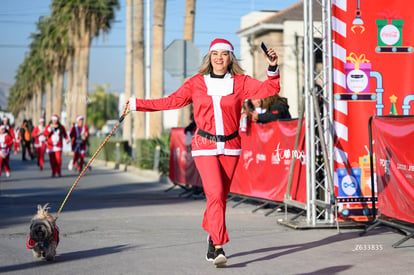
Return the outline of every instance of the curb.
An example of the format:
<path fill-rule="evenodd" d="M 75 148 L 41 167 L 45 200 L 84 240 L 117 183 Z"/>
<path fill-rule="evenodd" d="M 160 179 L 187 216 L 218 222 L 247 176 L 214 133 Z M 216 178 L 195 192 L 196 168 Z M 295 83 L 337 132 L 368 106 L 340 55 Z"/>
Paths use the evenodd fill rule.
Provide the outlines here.
<path fill-rule="evenodd" d="M 94 159 L 93 163 L 98 164 L 96 165 L 106 167 L 108 168 L 125 172 L 127 172 L 156 181 L 163 182 L 167 182 L 169 181 L 168 177 L 163 176 L 157 171 L 153 170 L 141 169 L 133 166 L 129 166 L 125 164 L 117 163 L 117 162 Z"/>

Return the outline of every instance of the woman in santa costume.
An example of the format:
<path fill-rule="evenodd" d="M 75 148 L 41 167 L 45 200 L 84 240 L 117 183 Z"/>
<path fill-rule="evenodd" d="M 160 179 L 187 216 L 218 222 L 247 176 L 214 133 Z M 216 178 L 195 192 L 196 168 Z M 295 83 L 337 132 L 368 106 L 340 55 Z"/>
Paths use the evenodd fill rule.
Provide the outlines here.
<path fill-rule="evenodd" d="M 14 129 L 10 124 L 10 121 L 8 117 L 6 116 L 4 116 L 2 121 L 2 125 L 4 125 L 7 133 L 9 134 L 13 141 L 14 142 L 20 142 L 17 139 Z M 14 154 L 17 154 L 19 147 L 20 146 L 14 146 Z"/>
<path fill-rule="evenodd" d="M 10 152 L 13 144 L 13 140 L 10 134 L 8 132 L 7 134 L 6 126 L 1 124 L 0 129 L 0 177 L 1 175 L 1 171 L 4 165 L 5 174 L 6 172 L 6 177 L 10 177 L 10 167 L 9 162 Z"/>
<path fill-rule="evenodd" d="M 84 158 L 87 148 L 88 139 L 89 135 L 89 130 L 86 124 L 84 124 L 84 117 L 79 114 L 76 118 L 76 124 L 71 128 L 70 135 L 73 154 L 73 166 L 76 167 L 78 172 L 81 172 L 84 164 Z"/>
<path fill-rule="evenodd" d="M 53 115 L 50 123 L 45 129 L 43 134 L 46 138 L 47 144 L 47 151 L 49 155 L 50 162 L 52 173 L 51 177 L 59 176 L 60 178 L 61 174 L 62 154 L 63 148 L 63 141 L 68 141 L 68 137 L 64 126 L 60 124 L 58 115 Z"/>
<path fill-rule="evenodd" d="M 31 135 L 34 139 L 34 145 L 36 152 L 37 163 L 39 167 L 40 170 L 43 170 L 44 164 L 44 156 L 46 149 L 46 139 L 44 135 L 45 126 L 44 119 L 40 117 L 39 121 L 39 125 L 33 128 Z"/>
<path fill-rule="evenodd" d="M 229 241 L 225 220 L 226 202 L 234 172 L 241 152 L 241 141 L 238 132 L 243 101 L 250 98 L 261 99 L 276 94 L 280 91 L 279 81 L 280 77 L 277 62 L 278 58 L 274 50 L 269 48 L 265 57 L 268 64 L 267 74 L 268 79 L 262 82 L 244 74 L 243 70 L 239 65 L 233 52 L 234 48 L 230 42 L 224 39 L 216 39 L 210 44 L 209 52 L 204 58 L 198 74 L 189 79 L 175 92 L 166 98 L 145 100 L 132 98 L 127 101 L 130 111 L 154 111 L 181 108 L 193 102 L 194 117 L 197 127 L 192 142 L 192 154 L 201 177 L 207 201 L 202 227 L 209 233 L 208 244 L 207 260 L 212 262 L 217 266 L 225 265 L 227 261 L 222 245 Z"/>

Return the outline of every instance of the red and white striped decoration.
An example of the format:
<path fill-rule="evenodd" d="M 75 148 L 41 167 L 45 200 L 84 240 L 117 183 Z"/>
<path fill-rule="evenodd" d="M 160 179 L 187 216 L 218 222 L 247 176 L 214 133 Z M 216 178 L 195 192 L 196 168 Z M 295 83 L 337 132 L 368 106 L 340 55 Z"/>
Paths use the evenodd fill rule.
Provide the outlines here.
<path fill-rule="evenodd" d="M 344 65 L 346 61 L 347 52 L 344 46 L 347 35 L 347 24 L 339 18 L 344 18 L 343 14 L 347 12 L 347 0 L 332 0 L 332 19 L 333 53 L 333 71 L 334 93 L 345 93 L 346 89 L 346 82 Z M 344 101 L 334 100 L 334 129 L 335 133 L 334 140 L 334 158 L 335 174 L 336 174 L 336 168 L 340 168 L 346 166 L 348 161 L 348 145 L 349 147 L 347 117 L 348 119 L 348 102 Z M 335 187 L 338 188 L 338 181 L 336 175 L 335 177 Z"/>

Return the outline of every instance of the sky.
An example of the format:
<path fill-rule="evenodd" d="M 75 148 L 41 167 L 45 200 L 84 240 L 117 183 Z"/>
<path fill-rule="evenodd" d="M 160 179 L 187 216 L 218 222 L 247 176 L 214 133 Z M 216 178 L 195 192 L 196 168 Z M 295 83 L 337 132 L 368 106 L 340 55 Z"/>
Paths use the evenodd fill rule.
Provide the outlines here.
<path fill-rule="evenodd" d="M 29 53 L 30 34 L 36 32 L 36 23 L 40 16 L 50 15 L 50 8 L 51 0 L 0 0 L 0 82 L 13 84 L 15 75 L 19 65 L 23 62 L 25 54 Z M 298 0 L 198 0 L 196 4 L 194 40 L 194 45 L 199 49 L 202 57 L 207 53 L 210 42 L 217 37 L 228 39 L 234 45 L 236 56 L 238 56 L 240 40 L 236 33 L 240 28 L 240 21 L 241 17 L 253 11 L 270 10 L 280 10 L 300 1 Z M 93 40 L 91 48 L 89 80 L 91 88 L 95 84 L 101 85 L 105 84 L 110 92 L 122 93 L 125 85 L 125 53 L 126 35 L 125 27 L 126 23 L 125 12 L 126 0 L 120 0 L 120 8 L 116 14 L 116 20 L 113 24 L 110 32 Z M 166 0 L 165 47 L 171 44 L 174 40 L 183 38 L 185 7 L 185 0 Z M 148 1 L 144 0 L 144 10 Z"/>

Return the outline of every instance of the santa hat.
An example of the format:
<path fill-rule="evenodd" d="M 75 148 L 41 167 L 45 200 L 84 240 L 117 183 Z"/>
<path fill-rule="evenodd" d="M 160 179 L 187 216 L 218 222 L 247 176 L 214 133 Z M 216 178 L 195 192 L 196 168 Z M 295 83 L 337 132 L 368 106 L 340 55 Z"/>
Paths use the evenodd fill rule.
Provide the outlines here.
<path fill-rule="evenodd" d="M 6 126 L 5 125 L 1 125 L 0 128 L 0 130 L 5 129 L 6 129 Z"/>
<path fill-rule="evenodd" d="M 211 42 L 209 50 L 210 52 L 214 50 L 226 50 L 232 52 L 234 51 L 234 48 L 232 44 L 228 41 L 224 39 L 218 38 Z"/>
<path fill-rule="evenodd" d="M 53 120 L 59 120 L 59 116 L 55 114 L 50 118 Z"/>
<path fill-rule="evenodd" d="M 79 120 L 83 120 L 85 118 L 81 115 L 78 115 L 76 118 L 77 123 Z"/>
<path fill-rule="evenodd" d="M 44 118 L 40 118 L 39 121 L 40 122 L 44 122 Z"/>

